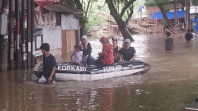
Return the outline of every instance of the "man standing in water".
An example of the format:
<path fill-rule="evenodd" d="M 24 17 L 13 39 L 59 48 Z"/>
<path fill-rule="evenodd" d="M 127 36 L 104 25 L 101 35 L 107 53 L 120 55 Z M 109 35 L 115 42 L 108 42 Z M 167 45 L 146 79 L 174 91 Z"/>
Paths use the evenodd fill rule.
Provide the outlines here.
<path fill-rule="evenodd" d="M 191 41 L 191 40 L 193 37 L 193 35 L 190 29 L 186 30 L 189 32 L 185 34 L 186 41 Z"/>
<path fill-rule="evenodd" d="M 55 83 L 55 79 L 56 81 L 55 77 L 56 63 L 55 57 L 49 53 L 50 49 L 50 47 L 48 43 L 43 43 L 45 44 L 42 44 L 40 48 L 43 55 L 43 68 L 39 70 L 43 70 L 43 73 L 42 74 L 46 79 L 48 83 Z"/>
<path fill-rule="evenodd" d="M 174 50 L 174 40 L 171 36 L 170 38 L 171 33 L 170 32 L 166 32 L 165 46 L 165 50 Z"/>

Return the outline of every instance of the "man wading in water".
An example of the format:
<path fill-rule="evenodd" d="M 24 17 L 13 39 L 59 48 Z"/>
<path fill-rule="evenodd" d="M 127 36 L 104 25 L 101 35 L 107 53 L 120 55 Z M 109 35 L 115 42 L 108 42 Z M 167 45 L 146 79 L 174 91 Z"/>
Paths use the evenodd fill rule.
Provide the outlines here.
<path fill-rule="evenodd" d="M 171 33 L 170 32 L 166 32 L 165 46 L 165 50 L 174 50 L 174 40 L 171 36 L 170 38 Z"/>
<path fill-rule="evenodd" d="M 39 72 L 42 72 L 39 74 L 42 74 L 42 76 L 39 80 L 40 83 L 40 79 L 44 77 L 46 80 L 41 82 L 42 83 L 48 82 L 49 83 L 55 83 L 55 79 L 56 81 L 55 77 L 56 63 L 55 57 L 49 53 L 50 49 L 50 47 L 48 43 L 43 43 L 45 44 L 42 44 L 40 48 L 43 55 L 43 67 L 39 69 Z"/>

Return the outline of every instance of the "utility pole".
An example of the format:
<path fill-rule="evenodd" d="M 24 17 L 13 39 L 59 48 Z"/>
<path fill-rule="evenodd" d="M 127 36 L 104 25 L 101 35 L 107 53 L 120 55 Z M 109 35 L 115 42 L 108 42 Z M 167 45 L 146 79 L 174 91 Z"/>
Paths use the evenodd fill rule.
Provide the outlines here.
<path fill-rule="evenodd" d="M 16 54 L 17 58 L 16 56 L 17 61 L 16 59 L 16 64 L 17 68 L 20 68 L 21 66 L 21 58 L 20 43 L 20 15 L 19 4 L 20 6 L 19 2 L 20 4 L 19 0 L 14 1 L 16 2 L 16 11 L 15 9 L 16 15 L 16 36 L 17 34 L 16 39 L 16 49 L 17 49 Z"/>
<path fill-rule="evenodd" d="M 14 64 L 14 11 L 15 7 L 14 3 L 15 5 L 15 0 L 9 0 L 9 21 L 8 30 L 9 28 L 8 33 L 8 45 L 9 43 L 8 48 L 8 57 L 9 65 L 9 69 L 14 69 L 15 65 Z"/>
<path fill-rule="evenodd" d="M 190 28 L 190 4 L 189 0 L 185 0 L 186 14 L 185 22 L 186 24 L 186 29 L 185 29 L 187 33 L 188 28 L 189 30 Z"/>
<path fill-rule="evenodd" d="M 0 44 L 1 51 L 0 54 L 0 70 L 5 71 L 8 69 L 8 63 L 7 65 L 8 61 L 8 40 L 7 31 L 8 27 L 7 29 L 8 23 L 7 25 L 8 21 L 8 1 L 6 0 L 2 0 L 0 1 L 1 3 L 2 4 L 0 10 L 1 8 L 1 27 L 0 25 L 1 29 Z"/>
<path fill-rule="evenodd" d="M 31 0 L 31 15 L 32 13 L 31 17 L 32 15 L 31 22 L 32 20 L 31 25 L 31 30 L 32 28 L 31 33 L 31 52 L 32 58 L 31 59 L 32 63 L 31 61 L 31 67 L 34 67 L 35 65 L 35 56 L 32 54 L 34 53 L 33 46 L 33 42 L 34 40 L 33 39 L 35 30 L 34 25 L 34 18 L 35 14 L 33 13 L 35 13 L 34 6 L 34 0 Z"/>
<path fill-rule="evenodd" d="M 33 21 L 32 20 L 33 16 L 32 15 L 32 7 L 33 9 L 32 4 L 33 0 L 27 0 L 27 38 L 26 43 L 27 57 L 27 67 L 30 68 L 32 67 L 32 27 L 33 29 L 32 25 Z"/>
<path fill-rule="evenodd" d="M 22 0 L 21 4 L 22 2 L 22 26 L 21 24 L 22 28 L 21 26 L 22 38 L 21 36 L 22 40 L 22 66 L 23 70 L 25 67 L 25 63 L 26 57 L 25 52 L 26 54 L 25 43 L 25 0 Z"/>
<path fill-rule="evenodd" d="M 174 16 L 175 28 L 177 25 L 177 0 L 174 0 Z"/>

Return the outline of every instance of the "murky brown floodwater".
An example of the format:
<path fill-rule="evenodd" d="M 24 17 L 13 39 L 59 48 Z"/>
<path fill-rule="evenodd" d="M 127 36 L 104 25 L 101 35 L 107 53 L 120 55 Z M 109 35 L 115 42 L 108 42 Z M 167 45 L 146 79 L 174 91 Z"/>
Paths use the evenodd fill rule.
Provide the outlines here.
<path fill-rule="evenodd" d="M 148 37 L 141 35 L 134 36 L 135 42 L 131 44 L 137 49 L 137 59 L 149 63 L 153 68 L 143 75 L 132 76 L 89 82 L 77 82 L 73 81 L 65 82 L 58 82 L 54 85 L 40 85 L 33 81 L 31 79 L 32 70 L 30 69 L 24 71 L 18 70 L 4 72 L 0 72 L 0 110 L 3 111 L 183 111 L 185 106 L 194 101 L 194 98 L 198 97 L 198 38 L 190 43 L 186 43 L 182 37 L 178 38 L 175 38 L 175 51 L 171 52 L 165 52 L 163 46 L 164 38 L 158 36 L 152 37 Z M 98 43 L 90 42 L 95 51 L 93 53 L 96 57 L 99 50 L 95 50 L 101 45 Z"/>

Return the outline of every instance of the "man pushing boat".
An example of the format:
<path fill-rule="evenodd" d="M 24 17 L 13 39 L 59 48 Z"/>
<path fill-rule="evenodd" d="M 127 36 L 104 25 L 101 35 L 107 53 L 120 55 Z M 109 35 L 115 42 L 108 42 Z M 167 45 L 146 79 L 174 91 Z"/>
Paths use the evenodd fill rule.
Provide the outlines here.
<path fill-rule="evenodd" d="M 49 53 L 50 49 L 50 47 L 48 43 L 45 43 L 41 45 L 40 49 L 43 55 L 43 67 L 40 67 L 38 70 L 39 74 L 38 72 L 36 76 L 41 78 L 39 78 L 39 83 L 55 83 L 56 77 L 55 78 L 56 63 L 55 57 L 51 54 Z"/>

